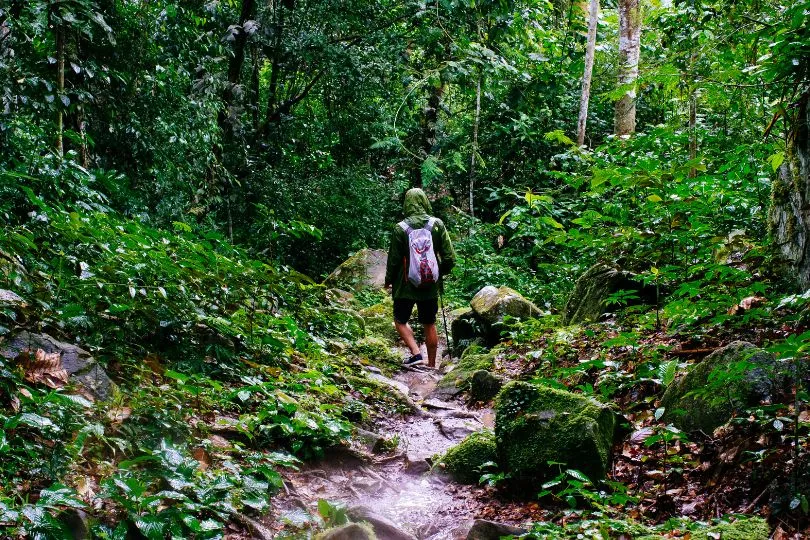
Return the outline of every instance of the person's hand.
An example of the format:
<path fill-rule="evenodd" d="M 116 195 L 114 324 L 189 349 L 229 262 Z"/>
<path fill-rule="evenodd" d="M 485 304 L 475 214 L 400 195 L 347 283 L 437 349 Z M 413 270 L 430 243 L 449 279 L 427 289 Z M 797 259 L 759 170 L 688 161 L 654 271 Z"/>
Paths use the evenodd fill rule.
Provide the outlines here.
<path fill-rule="evenodd" d="M 387 284 L 386 286 L 385 284 L 385 289 L 389 295 L 392 295 L 393 291 L 393 287 L 392 284 Z"/>

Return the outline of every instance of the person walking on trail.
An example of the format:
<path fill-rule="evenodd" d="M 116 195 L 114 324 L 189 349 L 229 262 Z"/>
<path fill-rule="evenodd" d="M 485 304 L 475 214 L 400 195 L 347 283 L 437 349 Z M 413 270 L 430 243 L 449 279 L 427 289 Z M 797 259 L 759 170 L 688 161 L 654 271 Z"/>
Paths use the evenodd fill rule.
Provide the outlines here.
<path fill-rule="evenodd" d="M 404 208 L 405 219 L 394 227 L 388 252 L 385 285 L 391 288 L 395 327 L 412 355 L 403 362 L 407 366 L 424 364 L 424 360 L 409 323 L 414 306 L 417 306 L 418 320 L 423 326 L 429 367 L 435 368 L 438 344 L 436 320 L 441 281 L 455 266 L 456 256 L 447 229 L 441 220 L 431 215 L 432 209 L 424 190 L 414 188 L 405 193 Z"/>

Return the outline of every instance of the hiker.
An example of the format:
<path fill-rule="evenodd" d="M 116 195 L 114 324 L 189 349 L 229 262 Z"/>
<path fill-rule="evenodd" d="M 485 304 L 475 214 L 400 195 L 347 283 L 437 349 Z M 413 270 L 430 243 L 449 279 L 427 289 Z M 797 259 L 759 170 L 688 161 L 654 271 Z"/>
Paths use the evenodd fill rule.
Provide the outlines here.
<path fill-rule="evenodd" d="M 395 327 L 412 355 L 403 362 L 407 366 L 425 364 L 409 323 L 415 305 L 418 312 L 418 320 L 423 326 L 428 359 L 427 365 L 432 368 L 436 367 L 438 340 L 436 321 L 441 280 L 454 267 L 456 256 L 449 235 L 442 221 L 430 215 L 432 210 L 424 190 L 414 188 L 405 193 L 404 208 L 405 219 L 394 227 L 388 253 L 385 286 L 391 288 Z"/>

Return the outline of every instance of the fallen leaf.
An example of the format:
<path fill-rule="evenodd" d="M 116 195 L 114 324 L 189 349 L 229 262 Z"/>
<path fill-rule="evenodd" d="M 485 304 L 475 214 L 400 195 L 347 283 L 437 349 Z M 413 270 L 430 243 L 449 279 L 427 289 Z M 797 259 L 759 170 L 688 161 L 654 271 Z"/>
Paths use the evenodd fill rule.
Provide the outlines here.
<path fill-rule="evenodd" d="M 196 447 L 192 453 L 192 457 L 199 462 L 201 470 L 205 470 L 209 468 L 211 464 L 211 457 L 205 449 L 201 447 Z"/>
<path fill-rule="evenodd" d="M 25 380 L 35 384 L 40 383 L 54 389 L 58 389 L 64 387 L 68 381 L 68 374 L 62 364 L 61 357 L 61 353 L 57 352 L 53 353 L 47 353 L 42 349 L 38 349 L 35 354 L 34 360 L 31 360 L 29 353 L 23 353 L 23 363 L 25 371 Z"/>

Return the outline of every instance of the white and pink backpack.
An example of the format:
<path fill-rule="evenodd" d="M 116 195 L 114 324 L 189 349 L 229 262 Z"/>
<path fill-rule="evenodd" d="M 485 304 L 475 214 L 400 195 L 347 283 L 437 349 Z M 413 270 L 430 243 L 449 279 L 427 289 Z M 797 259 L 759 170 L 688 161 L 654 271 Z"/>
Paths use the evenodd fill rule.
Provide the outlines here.
<path fill-rule="evenodd" d="M 398 224 L 404 230 L 408 238 L 409 250 L 408 279 L 414 286 L 419 288 L 438 283 L 439 277 L 438 263 L 434 249 L 432 235 L 432 230 L 436 222 L 436 218 L 430 217 L 424 228 L 414 229 L 404 221 Z"/>

